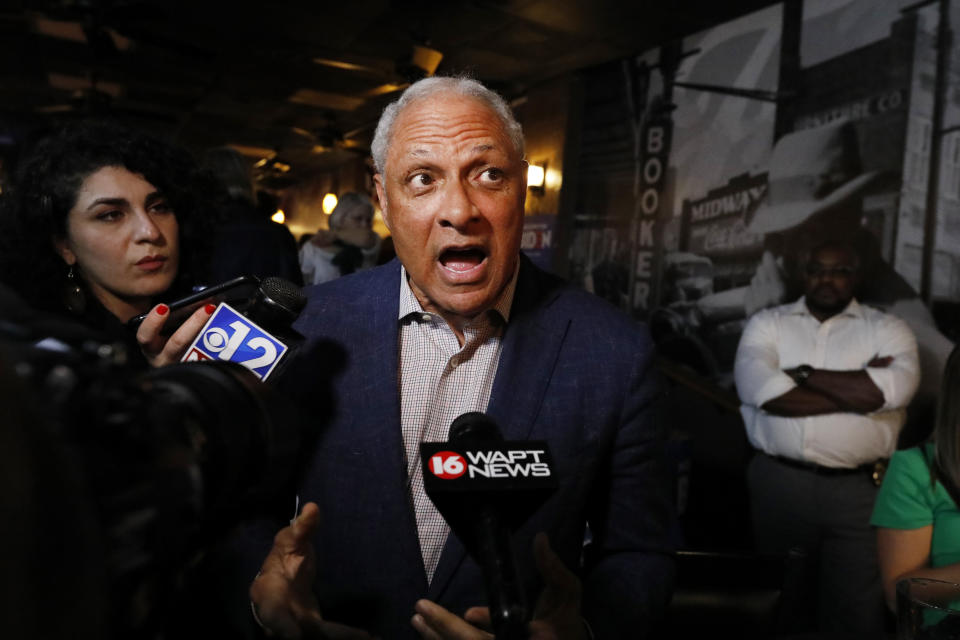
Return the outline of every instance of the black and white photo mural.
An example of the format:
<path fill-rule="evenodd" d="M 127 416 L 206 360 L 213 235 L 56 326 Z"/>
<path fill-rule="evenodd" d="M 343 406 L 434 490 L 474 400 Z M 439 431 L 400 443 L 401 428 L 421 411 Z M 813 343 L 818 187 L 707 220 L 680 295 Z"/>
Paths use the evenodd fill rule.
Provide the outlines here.
<path fill-rule="evenodd" d="M 960 0 L 920 3 L 897 0 L 806 0 L 780 3 L 584 75 L 585 102 L 574 233 L 570 249 L 571 276 L 582 285 L 649 322 L 665 362 L 683 365 L 721 389 L 732 389 L 732 360 L 744 322 L 752 312 L 799 297 L 799 267 L 811 245 L 836 236 L 848 239 L 860 249 L 864 277 L 858 298 L 906 319 L 917 336 L 924 373 L 917 405 L 928 404 L 938 389 L 941 369 L 958 333 L 956 310 L 960 301 L 960 47 L 939 32 L 960 29 Z M 938 57 L 937 41 L 954 43 Z"/>

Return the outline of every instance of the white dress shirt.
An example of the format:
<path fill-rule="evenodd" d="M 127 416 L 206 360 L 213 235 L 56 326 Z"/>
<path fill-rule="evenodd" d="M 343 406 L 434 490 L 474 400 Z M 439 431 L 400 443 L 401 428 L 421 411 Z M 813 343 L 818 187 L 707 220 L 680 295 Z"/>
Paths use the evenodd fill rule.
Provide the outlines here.
<path fill-rule="evenodd" d="M 851 468 L 889 456 L 895 448 L 905 417 L 905 409 L 919 384 L 919 367 L 915 337 L 903 320 L 852 300 L 845 310 L 821 323 L 808 309 L 803 297 L 796 302 L 757 312 L 748 321 L 737 349 L 734 372 L 748 439 L 754 447 L 769 454 L 837 468 Z M 782 417 L 763 411 L 761 405 L 791 390 L 797 384 L 783 371 L 802 364 L 826 370 L 865 370 L 883 394 L 884 404 L 878 411 L 866 415 L 844 412 L 805 417 Z M 893 356 L 889 367 L 867 367 L 867 363 L 877 356 Z"/>
<path fill-rule="evenodd" d="M 399 317 L 400 325 L 400 385 L 401 425 L 408 472 L 408 488 L 415 514 L 426 575 L 431 580 L 449 531 L 447 524 L 424 491 L 419 443 L 448 440 L 450 424 L 462 414 L 475 411 L 486 412 L 501 353 L 503 328 L 508 321 L 517 279 L 517 272 L 492 308 L 473 319 L 463 328 L 464 342 L 462 346 L 453 330 L 440 315 L 424 311 L 408 284 L 405 269 L 401 268 Z"/>

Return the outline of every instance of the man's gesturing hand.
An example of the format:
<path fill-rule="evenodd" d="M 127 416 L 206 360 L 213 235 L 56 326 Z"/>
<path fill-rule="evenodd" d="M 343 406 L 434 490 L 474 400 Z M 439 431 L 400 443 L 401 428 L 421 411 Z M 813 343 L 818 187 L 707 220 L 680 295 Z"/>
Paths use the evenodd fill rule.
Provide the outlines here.
<path fill-rule="evenodd" d="M 288 526 L 280 530 L 275 537 L 273 546 L 262 566 L 260 573 L 250 587 L 250 597 L 259 621 L 268 635 L 286 638 L 328 638 L 333 640 L 371 638 L 368 634 L 360 630 L 324 621 L 320 613 L 317 600 L 312 590 L 316 570 L 315 552 L 310 541 L 317 527 L 319 516 L 318 507 L 313 503 L 306 503 L 299 516 Z"/>

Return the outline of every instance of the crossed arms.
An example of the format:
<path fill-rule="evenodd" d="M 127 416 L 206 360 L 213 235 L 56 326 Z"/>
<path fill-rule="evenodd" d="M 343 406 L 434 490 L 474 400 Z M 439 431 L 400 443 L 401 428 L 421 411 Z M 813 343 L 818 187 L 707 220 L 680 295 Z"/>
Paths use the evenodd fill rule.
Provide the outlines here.
<path fill-rule="evenodd" d="M 865 370 L 853 370 L 843 371 L 814 368 L 808 378 L 802 383 L 785 393 L 762 404 L 761 408 L 774 415 L 789 417 L 799 417 L 841 412 L 849 412 L 863 414 L 870 413 L 881 408 L 884 403 L 884 394 Z M 893 361 L 893 356 L 875 356 L 866 367 L 883 368 L 888 367 Z M 797 367 L 783 370 L 788 375 L 797 382 Z"/>
<path fill-rule="evenodd" d="M 783 355 L 783 337 L 766 311 L 753 317 L 745 328 L 737 351 L 735 371 L 737 389 L 743 403 L 759 408 L 772 415 L 784 417 L 802 417 L 844 412 L 866 414 L 885 409 L 900 409 L 906 407 L 915 392 L 919 379 L 919 367 L 916 342 L 908 327 L 900 320 L 890 317 L 879 328 L 874 328 L 876 335 L 873 353 L 863 355 L 863 367 L 842 369 L 814 368 L 801 384 L 796 353 L 792 358 Z M 783 366 L 788 357 L 790 366 Z"/>

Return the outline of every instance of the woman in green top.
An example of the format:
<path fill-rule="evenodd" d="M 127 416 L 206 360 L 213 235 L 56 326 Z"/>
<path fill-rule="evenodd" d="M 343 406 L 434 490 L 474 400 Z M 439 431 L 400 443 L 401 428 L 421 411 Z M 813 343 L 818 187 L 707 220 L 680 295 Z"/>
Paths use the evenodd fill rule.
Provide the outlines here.
<path fill-rule="evenodd" d="M 928 578 L 960 583 L 960 512 L 957 498 L 960 485 L 960 347 L 956 347 L 950 355 L 945 368 L 933 434 L 933 442 L 894 453 L 877 498 L 871 522 L 877 528 L 879 563 L 886 601 L 891 609 L 895 609 L 896 585 L 900 579 L 915 577 Z"/>

